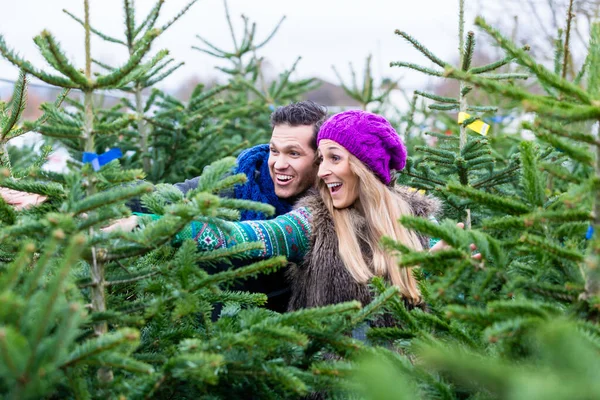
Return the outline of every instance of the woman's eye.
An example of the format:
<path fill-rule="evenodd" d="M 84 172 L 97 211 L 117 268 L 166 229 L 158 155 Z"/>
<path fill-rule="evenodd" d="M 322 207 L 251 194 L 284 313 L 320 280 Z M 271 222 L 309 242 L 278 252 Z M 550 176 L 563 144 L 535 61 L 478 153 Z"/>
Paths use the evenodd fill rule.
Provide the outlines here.
<path fill-rule="evenodd" d="M 333 161 L 339 161 L 340 159 L 340 157 L 336 155 L 335 155 L 331 157 Z"/>

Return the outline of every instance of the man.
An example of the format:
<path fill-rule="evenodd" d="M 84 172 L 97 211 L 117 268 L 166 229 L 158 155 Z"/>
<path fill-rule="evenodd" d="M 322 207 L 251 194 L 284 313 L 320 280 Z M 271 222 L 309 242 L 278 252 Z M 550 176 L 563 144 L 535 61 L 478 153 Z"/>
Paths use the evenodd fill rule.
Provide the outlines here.
<path fill-rule="evenodd" d="M 324 121 L 326 114 L 326 108 L 311 101 L 304 101 L 277 108 L 271 115 L 272 135 L 269 144 L 255 146 L 242 152 L 237 159 L 238 165 L 234 173 L 244 173 L 248 179 L 247 183 L 236 187 L 231 197 L 238 199 L 252 200 L 273 205 L 276 210 L 276 215 L 280 215 L 290 211 L 297 198 L 306 192 L 315 182 L 317 167 L 314 162 L 316 149 L 316 138 L 320 124 Z M 197 187 L 199 176 L 174 185 L 184 193 Z M 247 211 L 242 214 L 242 220 L 257 219 L 266 219 L 251 211 Z"/>
<path fill-rule="evenodd" d="M 311 101 L 302 101 L 277 108 L 271 115 L 272 135 L 269 144 L 259 145 L 246 150 L 237 157 L 238 164 L 233 173 L 244 173 L 247 177 L 247 182 L 243 185 L 236 186 L 232 192 L 224 195 L 238 199 L 251 200 L 269 204 L 275 207 L 275 217 L 290 211 L 295 201 L 314 185 L 317 169 L 315 162 L 316 140 L 319 127 L 326 117 L 326 108 Z M 287 308 L 289 293 L 283 269 L 271 274 L 248 279 L 233 288 L 237 290 L 266 293 L 268 297 L 267 308 L 283 313 Z M 44 200 L 36 196 L 31 197 L 21 192 L 0 190 L 0 194 L 6 202 L 20 208 L 36 204 Z M 197 187 L 199 176 L 174 185 L 185 194 Z M 106 230 L 111 230 L 120 227 L 125 230 L 133 228 L 136 224 L 134 216 L 113 225 Z M 241 220 L 256 220 L 267 218 L 261 213 L 246 210 L 241 213 Z"/>
<path fill-rule="evenodd" d="M 326 117 L 326 108 L 311 101 L 303 101 L 278 108 L 271 114 L 272 135 L 269 144 L 255 146 L 242 152 L 238 158 L 238 165 L 234 173 L 244 173 L 248 180 L 244 185 L 237 186 L 230 196 L 237 199 L 252 200 L 272 205 L 275 209 L 275 216 L 289 212 L 296 200 L 307 192 L 314 184 L 318 168 L 315 162 L 316 148 L 316 139 L 319 127 Z M 264 293 L 268 296 L 267 308 L 280 312 L 286 311 L 290 293 L 285 277 L 285 269 L 281 269 L 274 273 L 251 278 L 234 287 L 235 290 Z M 199 176 L 174 185 L 184 193 L 197 187 Z M 252 211 L 242 211 L 241 220 L 261 220 L 267 218 L 263 214 Z"/>

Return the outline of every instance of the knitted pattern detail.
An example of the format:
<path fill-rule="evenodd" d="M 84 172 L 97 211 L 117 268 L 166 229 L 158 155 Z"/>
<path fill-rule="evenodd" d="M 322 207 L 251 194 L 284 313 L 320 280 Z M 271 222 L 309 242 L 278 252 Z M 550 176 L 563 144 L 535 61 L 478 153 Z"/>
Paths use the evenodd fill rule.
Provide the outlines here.
<path fill-rule="evenodd" d="M 234 173 L 242 173 L 247 176 L 247 180 L 246 184 L 235 186 L 234 193 L 236 199 L 250 200 L 272 205 L 275 209 L 275 215 L 281 215 L 291 211 L 292 205 L 276 196 L 274 185 L 269 173 L 268 160 L 270 151 L 268 144 L 255 146 L 242 152 L 237 159 L 238 165 Z M 241 221 L 252 220 L 263 220 L 267 218 L 263 213 L 251 210 L 244 210 L 241 213 Z"/>
<path fill-rule="evenodd" d="M 442 239 L 436 238 L 430 238 L 429 241 L 429 249 L 430 249 Z M 435 222 L 433 223 L 439 224 L 439 223 L 435 217 L 434 215 L 430 215 L 428 218 L 431 222 Z"/>
<path fill-rule="evenodd" d="M 254 242 L 262 242 L 265 248 L 256 250 L 250 250 L 243 255 L 257 259 L 264 259 L 281 255 L 286 256 L 289 261 L 298 261 L 302 260 L 310 245 L 312 214 L 307 207 L 302 207 L 270 220 L 244 221 L 240 222 L 222 221 L 218 223 L 194 221 L 176 235 L 175 242 L 180 242 L 187 239 L 195 240 L 200 251 L 209 251 L 224 248 L 229 248 L 238 244 Z M 136 213 L 137 215 L 148 216 L 154 220 L 161 219 L 158 215 Z"/>

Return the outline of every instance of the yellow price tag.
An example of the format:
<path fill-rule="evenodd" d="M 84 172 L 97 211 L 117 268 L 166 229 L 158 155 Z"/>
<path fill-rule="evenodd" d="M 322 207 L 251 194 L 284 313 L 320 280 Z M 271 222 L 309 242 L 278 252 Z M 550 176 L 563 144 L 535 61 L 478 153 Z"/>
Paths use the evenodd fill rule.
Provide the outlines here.
<path fill-rule="evenodd" d="M 421 190 L 412 187 L 408 187 L 409 192 L 415 193 L 415 192 L 419 194 L 424 195 L 426 194 L 426 191 L 422 189 L 419 189 Z"/>
<path fill-rule="evenodd" d="M 486 136 L 490 127 L 491 126 L 487 124 L 480 120 L 477 120 L 466 126 L 470 129 L 484 136 Z M 470 115 L 464 112 L 459 112 L 458 117 L 458 123 L 460 124 L 471 117 Z"/>

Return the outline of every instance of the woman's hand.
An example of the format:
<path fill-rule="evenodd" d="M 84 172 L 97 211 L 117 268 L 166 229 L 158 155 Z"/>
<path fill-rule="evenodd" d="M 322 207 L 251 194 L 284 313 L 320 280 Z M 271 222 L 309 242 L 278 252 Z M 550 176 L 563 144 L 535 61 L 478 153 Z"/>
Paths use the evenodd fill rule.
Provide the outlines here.
<path fill-rule="evenodd" d="M 446 250 L 451 249 L 451 246 L 441 239 L 440 241 L 435 244 L 435 245 L 428 250 L 433 253 L 443 250 Z M 481 260 L 482 256 L 480 253 L 479 253 L 472 255 L 472 258 L 477 260 Z M 475 244 L 471 242 L 470 247 L 471 251 L 475 251 L 477 248 Z M 464 223 L 460 222 L 456 224 L 459 228 L 464 229 Z"/>
<path fill-rule="evenodd" d="M 130 232 L 134 230 L 138 224 L 138 217 L 134 215 L 126 218 L 119 219 L 115 221 L 110 225 L 101 229 L 102 232 L 108 233 L 119 230 L 125 232 Z"/>

